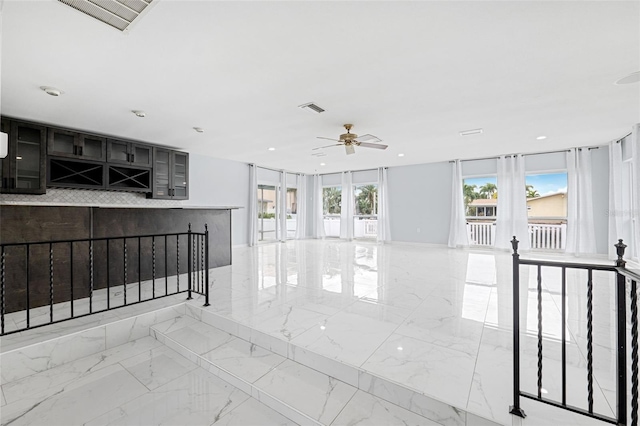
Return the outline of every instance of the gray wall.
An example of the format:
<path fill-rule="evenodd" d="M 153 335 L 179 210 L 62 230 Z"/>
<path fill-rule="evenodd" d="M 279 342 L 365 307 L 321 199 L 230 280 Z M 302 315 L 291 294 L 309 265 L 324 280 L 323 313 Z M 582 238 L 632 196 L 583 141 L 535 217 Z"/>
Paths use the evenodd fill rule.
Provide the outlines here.
<path fill-rule="evenodd" d="M 189 158 L 190 174 L 189 180 L 190 186 L 189 200 L 184 202 L 183 205 L 201 206 L 238 206 L 242 208 L 232 210 L 232 245 L 248 245 L 248 223 L 249 189 L 249 168 L 246 163 L 224 160 L 192 153 Z"/>
<path fill-rule="evenodd" d="M 438 244 L 447 244 L 448 240 L 451 205 L 451 165 L 447 162 L 442 162 L 389 168 L 388 173 L 389 207 L 391 235 L 392 241 L 415 242 Z"/>

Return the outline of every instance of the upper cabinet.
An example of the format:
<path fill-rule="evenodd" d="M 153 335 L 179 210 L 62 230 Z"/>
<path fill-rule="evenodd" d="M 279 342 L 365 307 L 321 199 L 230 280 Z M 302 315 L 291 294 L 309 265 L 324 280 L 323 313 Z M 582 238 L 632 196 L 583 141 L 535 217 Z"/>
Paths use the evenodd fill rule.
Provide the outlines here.
<path fill-rule="evenodd" d="M 2 131 L 9 134 L 8 156 L 2 160 L 1 171 L 2 175 L 0 192 L 7 193 L 42 194 L 46 192 L 46 129 L 44 126 L 2 119 Z"/>
<path fill-rule="evenodd" d="M 188 199 L 188 178 L 189 170 L 188 153 L 159 148 L 154 148 L 154 164 L 153 191 L 151 197 L 161 199 L 172 199 L 176 200 L 183 199 Z"/>
<path fill-rule="evenodd" d="M 85 134 L 62 129 L 48 128 L 48 146 L 47 150 L 49 155 L 99 161 L 105 161 L 106 157 L 106 139 L 102 137 Z"/>
<path fill-rule="evenodd" d="M 107 139 L 107 161 L 110 163 L 116 163 L 132 165 L 143 167 L 152 167 L 153 163 L 152 157 L 153 147 L 149 145 L 142 144 L 118 140 L 112 139 Z"/>

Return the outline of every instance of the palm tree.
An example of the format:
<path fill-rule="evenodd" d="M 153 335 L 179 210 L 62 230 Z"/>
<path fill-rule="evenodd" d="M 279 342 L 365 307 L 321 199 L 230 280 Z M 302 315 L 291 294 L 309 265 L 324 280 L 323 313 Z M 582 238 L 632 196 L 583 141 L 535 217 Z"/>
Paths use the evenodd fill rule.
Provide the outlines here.
<path fill-rule="evenodd" d="M 531 198 L 540 197 L 540 195 L 533 185 L 526 185 L 526 196 L 527 198 Z"/>
<path fill-rule="evenodd" d="M 463 192 L 465 205 L 467 212 L 467 216 L 472 216 L 472 207 L 468 207 L 475 199 L 479 198 L 479 194 L 476 191 L 476 185 L 463 184 Z"/>
<path fill-rule="evenodd" d="M 326 214 L 340 214 L 341 210 L 341 188 L 337 187 L 330 187 L 326 188 L 323 188 L 323 207 Z"/>
<path fill-rule="evenodd" d="M 492 195 L 497 192 L 497 187 L 495 184 L 491 183 L 486 183 L 486 184 L 479 188 L 480 195 L 484 198 L 490 199 L 494 196 Z"/>
<path fill-rule="evenodd" d="M 377 213 L 377 185 L 364 185 L 366 186 L 359 187 L 360 191 L 356 197 L 356 203 L 357 213 L 362 215 L 375 214 Z"/>

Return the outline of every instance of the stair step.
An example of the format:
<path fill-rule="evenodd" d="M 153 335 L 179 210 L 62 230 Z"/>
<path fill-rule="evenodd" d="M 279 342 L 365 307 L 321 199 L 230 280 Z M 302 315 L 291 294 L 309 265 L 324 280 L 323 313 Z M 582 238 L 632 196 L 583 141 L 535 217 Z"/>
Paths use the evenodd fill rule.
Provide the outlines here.
<path fill-rule="evenodd" d="M 263 347 L 193 318 L 185 316 L 154 325 L 151 329 L 152 335 L 159 341 L 230 384 L 242 390 L 264 404 L 297 423 L 305 425 L 334 425 L 351 424 L 355 420 L 369 419 L 375 424 L 394 424 L 437 425 L 440 424 L 372 395 L 338 379 Z"/>

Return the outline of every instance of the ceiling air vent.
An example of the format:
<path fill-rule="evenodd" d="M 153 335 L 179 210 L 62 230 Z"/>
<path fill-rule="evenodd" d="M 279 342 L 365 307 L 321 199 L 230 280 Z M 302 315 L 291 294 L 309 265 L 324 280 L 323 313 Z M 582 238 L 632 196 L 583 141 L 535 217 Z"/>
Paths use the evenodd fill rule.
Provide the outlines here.
<path fill-rule="evenodd" d="M 299 105 L 299 108 L 303 109 L 307 109 L 307 110 L 316 112 L 317 113 L 321 113 L 325 111 L 325 110 L 312 102 L 311 103 L 303 104 L 304 105 Z"/>
<path fill-rule="evenodd" d="M 121 31 L 127 30 L 130 25 L 150 4 L 154 0 L 57 0 L 60 2 L 113 27 Z"/>

